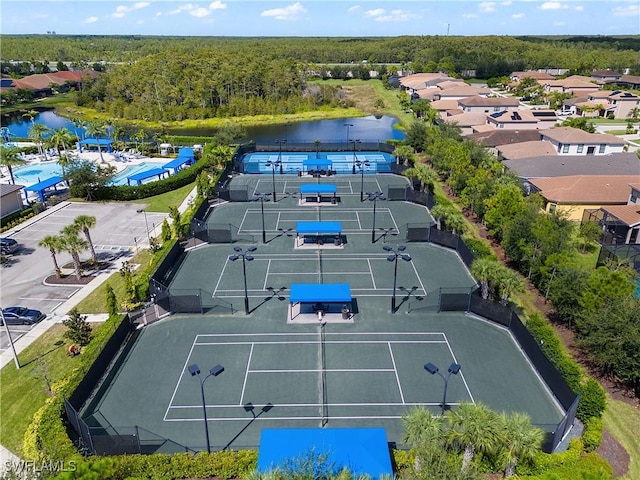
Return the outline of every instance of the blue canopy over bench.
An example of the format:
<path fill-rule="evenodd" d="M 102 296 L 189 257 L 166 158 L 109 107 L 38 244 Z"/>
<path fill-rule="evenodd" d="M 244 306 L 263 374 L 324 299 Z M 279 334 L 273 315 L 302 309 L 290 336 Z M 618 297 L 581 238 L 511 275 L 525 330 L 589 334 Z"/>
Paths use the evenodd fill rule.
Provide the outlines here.
<path fill-rule="evenodd" d="M 316 196 L 316 203 L 321 203 L 323 195 L 330 196 L 331 203 L 336 204 L 336 193 L 337 189 L 335 184 L 325 184 L 311 183 L 300 185 L 300 200 L 306 199 L 310 196 Z"/>
<path fill-rule="evenodd" d="M 352 300 L 350 284 L 291 284 L 290 291 L 289 317 L 293 319 L 299 315 L 294 310 L 294 304 L 300 307 L 295 310 L 301 314 L 310 314 L 317 315 L 321 318 L 326 319 L 325 315 L 333 314 L 337 314 L 341 315 L 343 319 L 349 319 L 352 311 L 351 304 Z"/>

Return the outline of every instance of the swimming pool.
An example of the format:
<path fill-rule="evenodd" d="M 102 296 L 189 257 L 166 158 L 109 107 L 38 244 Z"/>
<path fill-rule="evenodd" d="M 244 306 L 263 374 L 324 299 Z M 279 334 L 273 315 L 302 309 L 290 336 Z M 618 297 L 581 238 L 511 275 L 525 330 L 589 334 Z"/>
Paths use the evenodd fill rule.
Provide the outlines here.
<path fill-rule="evenodd" d="M 51 177 L 62 175 L 62 167 L 56 162 L 43 162 L 15 168 L 13 170 L 14 177 L 17 184 L 22 184 L 26 186 L 32 185 Z M 137 173 L 161 167 L 166 162 L 144 162 L 129 166 L 114 176 L 109 185 L 127 185 L 127 177 Z M 156 177 L 149 179 L 153 181 Z"/>

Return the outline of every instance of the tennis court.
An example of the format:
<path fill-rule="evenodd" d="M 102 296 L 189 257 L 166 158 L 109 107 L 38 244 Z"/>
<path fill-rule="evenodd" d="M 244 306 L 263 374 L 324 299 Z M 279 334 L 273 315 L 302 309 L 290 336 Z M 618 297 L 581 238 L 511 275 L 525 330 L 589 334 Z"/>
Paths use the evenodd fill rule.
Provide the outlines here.
<path fill-rule="evenodd" d="M 405 241 L 407 223 L 431 224 L 432 218 L 426 208 L 403 201 L 377 200 L 374 227 L 373 202 L 359 200 L 362 177 L 346 175 L 331 179 L 341 200 L 337 204 L 301 205 L 297 193 L 305 180 L 294 177 L 276 182 L 277 202 L 230 202 L 217 205 L 206 220 L 209 226 L 231 224 L 241 239 L 233 242 L 205 244 L 188 252 L 168 287 L 173 295 L 195 291 L 235 307 L 220 314 L 177 314 L 144 328 L 106 388 L 101 391 L 83 413 L 90 427 L 113 428 L 136 425 L 196 450 L 204 448 L 204 419 L 199 380 L 190 375 L 188 367 L 196 363 L 204 374 L 217 363 L 225 366 L 222 375 L 206 379 L 204 389 L 211 444 L 214 448 L 257 448 L 262 428 L 385 427 L 389 441 L 403 444 L 402 416 L 418 404 L 440 412 L 443 393 L 443 378 L 425 372 L 424 364 L 434 362 L 446 376 L 449 364 L 460 363 L 462 370 L 449 378 L 446 404 L 453 407 L 461 402 L 482 402 L 498 410 L 527 412 L 534 423 L 553 430 L 564 413 L 506 328 L 460 312 L 437 312 L 438 290 L 468 292 L 477 286 L 456 252 L 421 241 L 405 243 L 411 261 L 391 262 L 385 246 L 395 249 Z M 291 284 L 345 284 L 349 285 L 354 306 L 352 323 L 287 323 Z M 297 222 L 339 221 L 345 241 L 338 247 L 295 249 Z M 269 175 L 253 176 L 242 175 L 232 181 L 252 192 L 269 191 Z M 382 192 L 407 183 L 402 177 L 377 175 L 370 178 L 369 185 Z M 245 263 L 229 260 L 237 247 L 252 257 Z M 242 309 L 245 283 L 250 308 L 247 316 Z M 390 304 L 396 283 L 397 313 L 392 314 Z M 265 242 L 260 241 L 264 217 Z"/>

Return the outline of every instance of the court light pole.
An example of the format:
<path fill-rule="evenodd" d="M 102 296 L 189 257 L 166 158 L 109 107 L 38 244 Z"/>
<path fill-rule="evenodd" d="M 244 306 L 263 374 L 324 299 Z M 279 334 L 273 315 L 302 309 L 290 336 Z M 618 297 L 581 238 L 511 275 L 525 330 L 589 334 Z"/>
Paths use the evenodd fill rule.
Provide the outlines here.
<path fill-rule="evenodd" d="M 232 261 L 235 261 L 242 258 L 243 269 L 244 291 L 244 302 L 245 314 L 249 314 L 249 304 L 247 284 L 246 263 L 254 260 L 254 257 L 250 254 L 258 249 L 254 246 L 247 248 L 245 252 L 240 246 L 234 247 L 235 254 L 229 256 L 228 259 Z"/>
<path fill-rule="evenodd" d="M 188 367 L 189 371 L 192 376 L 197 376 L 200 382 L 203 413 L 205 429 L 206 444 L 208 453 L 211 453 L 210 441 L 209 436 L 208 425 L 205 396 L 204 391 L 204 384 L 207 379 L 212 376 L 217 376 L 221 374 L 224 370 L 223 366 L 219 364 L 211 368 L 207 376 L 202 378 L 200 374 L 201 373 L 200 369 L 197 364 L 193 364 Z"/>
<path fill-rule="evenodd" d="M 280 166 L 282 165 L 280 160 L 276 160 L 278 161 L 267 161 L 265 165 L 267 166 L 265 167 L 271 167 L 272 171 L 273 196 L 273 200 L 275 203 L 276 199 L 276 195 L 275 176 L 275 170 L 276 166 Z"/>
<path fill-rule="evenodd" d="M 376 218 L 376 207 L 378 199 L 382 200 L 386 199 L 383 193 L 378 191 L 379 192 L 367 192 L 368 200 L 373 202 L 373 216 L 371 238 L 371 242 L 375 244 L 375 234 L 376 226 L 375 228 Z"/>
<path fill-rule="evenodd" d="M 348 146 L 349 140 L 349 128 L 354 126 L 353 124 L 349 123 L 345 123 L 344 125 L 346 128 L 346 140 Z"/>
<path fill-rule="evenodd" d="M 364 174 L 366 167 L 370 166 L 370 165 L 369 161 L 365 160 L 366 161 L 355 160 L 354 165 L 360 168 L 361 176 L 360 202 L 364 202 L 364 192 L 363 188 L 364 184 Z M 354 153 L 355 155 L 355 150 Z"/>
<path fill-rule="evenodd" d="M 265 217 L 264 216 L 264 202 L 270 201 L 270 193 L 263 193 L 256 192 L 254 195 L 254 201 L 260 201 L 261 205 L 262 232 L 262 244 L 266 243 Z"/>
<path fill-rule="evenodd" d="M 451 375 L 457 375 L 461 369 L 461 365 L 454 362 L 449 366 L 447 375 L 446 376 L 441 373 L 436 365 L 430 362 L 424 365 L 425 370 L 432 375 L 437 374 L 443 379 L 444 383 L 444 390 L 442 404 L 442 408 L 441 412 L 444 414 L 446 407 L 446 400 L 448 384 Z"/>
<path fill-rule="evenodd" d="M 139 209 L 138 208 L 137 213 L 143 213 L 144 216 L 145 226 L 146 231 L 148 239 L 149 247 L 151 247 L 151 240 L 148 225 L 146 213 L 147 212 L 143 209 Z"/>
<path fill-rule="evenodd" d="M 3 313 L 2 307 L 0 307 L 0 318 L 5 329 L 9 342 L 11 348 L 16 369 L 20 369 L 21 367 L 19 360 L 13 341 L 11 334 Z"/>
<path fill-rule="evenodd" d="M 394 263 L 393 286 L 391 305 L 391 313 L 394 314 L 396 313 L 396 297 L 397 275 L 397 267 L 399 258 L 407 262 L 411 261 L 412 259 L 410 255 L 405 253 L 406 247 L 405 245 L 398 245 L 395 250 L 389 245 L 384 245 L 383 250 L 391 254 L 387 255 L 387 260 Z"/>
<path fill-rule="evenodd" d="M 356 144 L 361 143 L 359 139 L 355 139 L 353 140 L 348 140 L 350 141 L 348 142 L 353 144 L 353 155 L 352 170 L 352 174 L 356 175 L 356 164 L 357 160 L 356 151 Z"/>
<path fill-rule="evenodd" d="M 283 174 L 282 153 L 282 145 L 287 143 L 287 139 L 281 139 L 275 141 L 279 146 L 278 164 L 280 169 L 279 173 L 282 175 Z"/>

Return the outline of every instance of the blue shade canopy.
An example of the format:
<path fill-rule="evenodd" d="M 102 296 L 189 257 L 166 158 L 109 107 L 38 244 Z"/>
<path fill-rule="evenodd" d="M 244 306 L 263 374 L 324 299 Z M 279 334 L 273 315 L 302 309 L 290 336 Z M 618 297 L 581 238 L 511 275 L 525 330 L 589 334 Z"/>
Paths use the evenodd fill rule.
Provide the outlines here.
<path fill-rule="evenodd" d="M 127 177 L 127 181 L 134 181 L 139 182 L 145 179 L 155 176 L 159 176 L 167 173 L 164 168 L 153 168 L 153 169 L 142 171 Z"/>
<path fill-rule="evenodd" d="M 350 284 L 291 284 L 290 289 L 290 303 L 314 303 L 318 302 L 323 303 L 347 303 L 351 301 L 351 297 Z"/>
<path fill-rule="evenodd" d="M 306 459 L 312 452 L 317 455 L 327 455 L 326 465 L 335 469 L 333 473 L 335 477 L 345 468 L 349 469 L 354 478 L 368 475 L 371 479 L 376 480 L 384 476 L 393 479 L 393 472 L 385 428 L 303 428 L 301 429 L 262 429 L 257 468 L 262 474 L 285 464 L 289 464 L 297 459 Z"/>
<path fill-rule="evenodd" d="M 313 234 L 318 235 L 327 234 L 340 234 L 342 231 L 341 226 L 341 222 L 329 221 L 324 222 L 322 221 L 304 221 L 296 223 L 296 231 L 298 235 Z"/>
<path fill-rule="evenodd" d="M 300 194 L 336 194 L 336 185 L 332 184 L 316 184 L 310 183 L 312 184 L 304 184 L 300 185 Z"/>
<path fill-rule="evenodd" d="M 303 166 L 308 167 L 328 167 L 332 166 L 332 161 L 327 159 L 307 159 L 303 160 Z"/>
<path fill-rule="evenodd" d="M 178 157 L 163 165 L 162 168 L 167 170 L 174 169 L 178 168 L 186 163 L 190 163 L 192 162 L 192 158 L 184 157 Z"/>
<path fill-rule="evenodd" d="M 40 182 L 25 188 L 25 191 L 32 191 L 38 193 L 59 183 L 64 181 L 63 177 L 58 176 L 54 176 L 44 180 Z"/>

